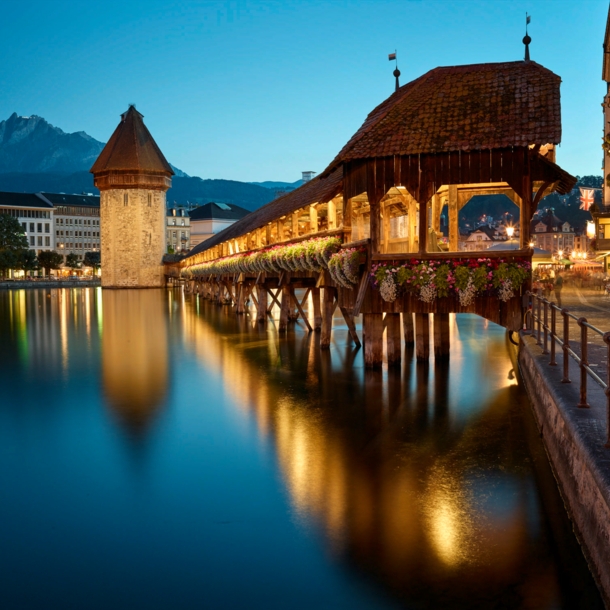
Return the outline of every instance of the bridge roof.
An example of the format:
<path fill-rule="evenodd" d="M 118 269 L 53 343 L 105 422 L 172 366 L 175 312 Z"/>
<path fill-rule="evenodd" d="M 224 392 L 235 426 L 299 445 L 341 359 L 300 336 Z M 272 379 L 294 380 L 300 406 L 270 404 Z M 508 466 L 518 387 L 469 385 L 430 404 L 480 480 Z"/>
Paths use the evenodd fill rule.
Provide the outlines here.
<path fill-rule="evenodd" d="M 361 127 L 335 158 L 328 169 L 333 169 L 342 162 L 375 157 L 478 150 L 537 144 L 559 143 L 561 139 L 560 92 L 560 77 L 535 62 L 512 62 L 479 64 L 436 68 L 403 86 L 370 113 Z"/>
<path fill-rule="evenodd" d="M 133 171 L 145 173 L 151 172 L 156 173 L 165 173 L 171 176 L 174 172 L 143 122 L 143 116 L 132 104 L 126 112 L 121 115 L 121 121 L 90 170 L 94 174 L 107 171 Z"/>
<path fill-rule="evenodd" d="M 310 204 L 329 201 L 340 191 L 342 185 L 343 171 L 340 167 L 325 177 L 316 177 L 293 191 L 284 195 L 249 214 L 217 234 L 194 247 L 189 253 L 189 257 L 204 251 L 228 240 L 236 238 L 252 231 Z"/>

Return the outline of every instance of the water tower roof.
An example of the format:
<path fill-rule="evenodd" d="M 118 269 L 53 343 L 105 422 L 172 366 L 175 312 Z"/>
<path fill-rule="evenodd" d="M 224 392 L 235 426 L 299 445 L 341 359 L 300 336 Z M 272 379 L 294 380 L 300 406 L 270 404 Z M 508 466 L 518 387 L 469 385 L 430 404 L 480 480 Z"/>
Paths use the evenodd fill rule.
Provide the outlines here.
<path fill-rule="evenodd" d="M 94 174 L 111 171 L 127 171 L 147 173 L 165 173 L 171 176 L 174 172 L 143 122 L 143 115 L 136 110 L 132 104 L 127 111 L 121 115 L 121 121 L 90 170 Z"/>

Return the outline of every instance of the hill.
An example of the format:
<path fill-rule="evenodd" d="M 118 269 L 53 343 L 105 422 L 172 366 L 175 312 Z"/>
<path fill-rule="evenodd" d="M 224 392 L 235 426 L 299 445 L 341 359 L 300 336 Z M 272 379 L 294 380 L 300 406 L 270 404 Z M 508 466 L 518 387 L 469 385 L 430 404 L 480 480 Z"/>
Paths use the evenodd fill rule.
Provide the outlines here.
<path fill-rule="evenodd" d="M 168 205 L 175 203 L 181 204 L 192 203 L 203 204 L 211 201 L 232 203 L 250 210 L 256 209 L 274 199 L 274 192 L 263 187 L 237 181 L 223 180 L 204 180 L 194 177 L 185 177 L 175 176 L 172 180 L 172 187 L 167 193 Z M 87 170 L 70 174 L 54 173 L 0 173 L 0 191 L 21 192 L 88 193 L 100 194 L 98 190 L 93 186 L 93 177 Z"/>

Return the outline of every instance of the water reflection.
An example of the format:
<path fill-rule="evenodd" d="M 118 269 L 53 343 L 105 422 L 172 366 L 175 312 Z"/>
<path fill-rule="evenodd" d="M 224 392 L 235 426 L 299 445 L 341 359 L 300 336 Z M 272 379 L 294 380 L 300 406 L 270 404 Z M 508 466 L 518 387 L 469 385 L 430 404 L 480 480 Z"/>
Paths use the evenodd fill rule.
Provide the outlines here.
<path fill-rule="evenodd" d="M 110 407 L 130 431 L 139 432 L 149 423 L 166 397 L 168 382 L 168 343 L 165 295 L 159 291 L 125 290 L 103 290 L 102 370 L 103 388 Z"/>
<path fill-rule="evenodd" d="M 543 450 L 505 348 L 503 331 L 473 316 L 453 318 L 451 362 L 418 366 L 407 349 L 401 369 L 365 371 L 361 351 L 354 349 L 338 316 L 331 351 L 319 350 L 319 337 L 295 327 L 280 339 L 272 322 L 265 326 L 182 292 L 76 290 L 0 292 L 0 381 L 6 396 L 0 403 L 0 485 L 9 491 L 0 505 L 0 538 L 6 560 L 0 574 L 0 607 L 169 608 L 233 607 L 458 608 L 602 608 L 601 603 L 571 531 Z M 116 434 L 117 424 L 148 441 L 137 468 L 129 468 L 133 435 Z"/>
<path fill-rule="evenodd" d="M 271 436 L 297 518 L 306 526 L 317 525 L 338 561 L 345 561 L 395 593 L 399 599 L 427 607 L 579 607 L 581 592 L 561 585 L 550 547 L 552 533 L 545 528 L 527 441 L 524 404 L 528 401 L 516 381 L 502 331 L 473 316 L 462 316 L 453 329 L 454 346 L 450 363 L 416 365 L 408 349 L 402 372 L 363 371 L 360 356 L 339 337 L 333 352 L 320 352 L 316 336 L 293 331 L 279 341 L 272 328 L 264 330 L 203 301 L 196 304 L 200 315 L 185 315 L 184 335 L 204 362 L 220 375 L 238 405 L 253 415 L 262 434 Z M 589 578 L 577 545 L 571 545 L 582 576 Z M 598 604 L 595 591 L 585 605 Z"/>

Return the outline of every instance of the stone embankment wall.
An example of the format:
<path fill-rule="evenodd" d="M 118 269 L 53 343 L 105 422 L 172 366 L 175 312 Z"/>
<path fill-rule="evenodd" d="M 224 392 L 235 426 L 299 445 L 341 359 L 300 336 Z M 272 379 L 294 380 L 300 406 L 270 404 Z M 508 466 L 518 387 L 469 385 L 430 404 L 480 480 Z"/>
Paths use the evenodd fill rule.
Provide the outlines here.
<path fill-rule="evenodd" d="M 56 280 L 18 281 L 12 281 L 4 282 L 0 281 L 0 289 L 12 289 L 16 290 L 34 288 L 62 288 L 85 287 L 99 287 L 101 284 L 99 277 L 98 279 L 84 280 Z"/>
<path fill-rule="evenodd" d="M 590 567 L 604 598 L 606 606 L 610 608 L 610 449 L 605 448 L 606 434 L 605 396 L 602 389 L 589 378 L 589 409 L 580 409 L 576 407 L 579 401 L 579 370 L 575 362 L 570 363 L 571 384 L 562 384 L 562 356 L 558 353 L 557 366 L 548 366 L 549 356 L 541 354 L 541 349 L 532 337 L 522 335 L 519 351 L 519 367 L 534 409 L 540 432 L 569 515 Z"/>

